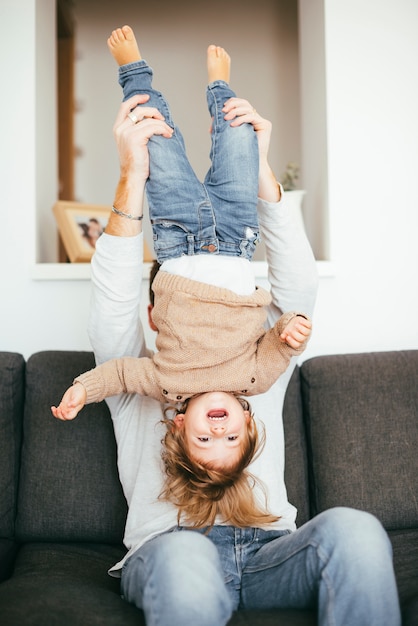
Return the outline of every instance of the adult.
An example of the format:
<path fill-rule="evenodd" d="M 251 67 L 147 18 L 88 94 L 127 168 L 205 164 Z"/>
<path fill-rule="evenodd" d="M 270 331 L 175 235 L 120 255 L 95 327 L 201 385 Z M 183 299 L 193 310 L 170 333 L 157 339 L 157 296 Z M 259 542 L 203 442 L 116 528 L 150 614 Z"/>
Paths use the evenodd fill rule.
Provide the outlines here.
<path fill-rule="evenodd" d="M 330 509 L 296 529 L 296 509 L 288 502 L 284 480 L 284 451 L 282 409 L 287 385 L 295 365 L 294 361 L 267 393 L 251 398 L 252 409 L 265 425 L 266 442 L 262 452 L 250 467 L 252 474 L 263 483 L 270 512 L 280 517 L 278 521 L 262 528 L 234 527 L 218 523 L 206 533 L 178 525 L 178 511 L 172 503 L 158 498 L 164 487 L 164 474 L 161 456 L 165 426 L 162 422 L 164 407 L 155 400 L 135 394 L 108 398 L 118 447 L 118 464 L 121 481 L 129 507 L 124 539 L 128 552 L 124 559 L 110 570 L 111 575 L 121 576 L 121 591 L 124 598 L 144 610 L 147 625 L 221 626 L 227 623 L 233 611 L 239 609 L 303 608 L 317 607 L 319 624 L 398 626 L 401 621 L 389 539 L 378 520 L 367 513 L 347 508 Z M 115 357 L 148 355 L 140 317 L 143 247 L 142 222 L 113 212 L 105 232 L 98 241 L 92 263 L 92 300 L 89 324 L 89 334 L 98 364 Z M 314 259 L 305 235 L 293 220 L 268 163 L 267 154 L 272 125 L 260 117 L 246 101 L 240 100 L 230 118 L 232 123 L 252 122 L 257 133 L 260 155 L 258 212 L 261 234 L 265 242 L 272 302 L 268 309 L 268 322 L 272 326 L 284 310 L 302 310 L 312 314 L 317 286 L 317 277 Z M 129 116 L 136 105 L 146 103 L 147 97 L 135 96 L 121 105 L 115 122 L 114 131 L 120 162 L 120 177 L 113 204 L 123 212 L 137 218 L 142 215 L 145 184 L 149 170 L 147 143 L 152 134 L 168 135 L 170 131 L 158 111 L 143 105 L 132 112 L 142 120 L 136 125 Z"/>

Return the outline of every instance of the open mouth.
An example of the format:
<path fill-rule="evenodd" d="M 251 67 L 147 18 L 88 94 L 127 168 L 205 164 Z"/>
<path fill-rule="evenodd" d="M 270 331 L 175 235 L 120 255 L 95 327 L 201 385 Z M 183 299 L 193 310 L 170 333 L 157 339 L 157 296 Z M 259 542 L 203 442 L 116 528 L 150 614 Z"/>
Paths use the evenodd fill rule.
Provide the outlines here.
<path fill-rule="evenodd" d="M 223 409 L 213 409 L 215 410 L 211 410 L 207 413 L 207 417 L 212 420 L 221 420 L 227 417 L 228 417 L 228 412 Z"/>

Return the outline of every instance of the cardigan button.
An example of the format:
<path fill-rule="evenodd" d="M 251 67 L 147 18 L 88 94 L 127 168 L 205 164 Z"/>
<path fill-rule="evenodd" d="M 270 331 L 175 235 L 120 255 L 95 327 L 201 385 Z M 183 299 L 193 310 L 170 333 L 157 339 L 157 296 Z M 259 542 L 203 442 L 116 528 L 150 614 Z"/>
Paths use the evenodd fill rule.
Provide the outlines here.
<path fill-rule="evenodd" d="M 254 383 L 255 382 L 255 378 L 253 378 L 255 377 L 251 378 L 251 383 Z"/>
<path fill-rule="evenodd" d="M 245 390 L 241 390 L 241 393 L 247 393 L 247 389 L 243 389 Z"/>
<path fill-rule="evenodd" d="M 169 394 L 168 393 L 168 391 L 167 390 L 163 390 L 162 394 L 163 393 L 165 395 Z"/>
<path fill-rule="evenodd" d="M 182 398 L 181 394 L 180 396 L 179 394 L 176 398 L 177 400 L 181 400 Z"/>

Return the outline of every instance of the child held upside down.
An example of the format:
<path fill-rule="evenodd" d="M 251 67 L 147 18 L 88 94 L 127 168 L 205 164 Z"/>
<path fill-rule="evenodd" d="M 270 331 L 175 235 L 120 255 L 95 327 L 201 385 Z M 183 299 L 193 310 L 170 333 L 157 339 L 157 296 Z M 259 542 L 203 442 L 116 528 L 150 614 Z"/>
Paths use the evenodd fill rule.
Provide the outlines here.
<path fill-rule="evenodd" d="M 268 156 L 264 153 L 267 122 L 245 101 L 237 98 L 229 86 L 230 58 L 224 49 L 213 45 L 208 47 L 207 58 L 208 71 L 207 103 L 212 120 L 211 133 L 211 166 L 203 183 L 199 182 L 186 156 L 182 135 L 173 122 L 168 105 L 161 93 L 151 88 L 152 70 L 141 56 L 132 30 L 126 26 L 112 33 L 107 45 L 120 66 L 119 72 L 125 100 L 138 93 L 150 95 L 147 104 L 138 106 L 128 114 L 127 123 L 136 125 L 151 115 L 149 107 L 155 107 L 171 129 L 164 136 L 154 135 L 149 139 L 149 176 L 146 187 L 156 255 L 161 267 L 152 284 L 155 297 L 152 320 L 158 332 L 155 355 L 148 358 L 125 357 L 111 360 L 77 377 L 74 383 L 65 393 L 59 406 L 51 408 L 54 416 L 61 419 L 73 419 L 85 404 L 125 392 L 151 396 L 161 402 L 181 404 L 182 408 L 173 420 L 181 428 L 189 415 L 223 431 L 229 446 L 225 454 L 209 450 L 206 436 L 199 436 L 199 427 L 189 438 L 189 451 L 203 463 L 223 463 L 240 453 L 241 442 L 250 419 L 248 404 L 237 397 L 264 393 L 286 369 L 292 356 L 302 353 L 311 332 L 311 321 L 301 312 L 285 312 L 271 330 L 264 331 L 265 307 L 271 300 L 270 293 L 255 286 L 251 261 L 258 238 L 257 200 L 259 180 L 259 160 Z M 122 219 L 142 219 L 142 215 L 124 212 L 120 205 L 112 210 Z M 277 201 L 282 191 L 277 185 Z"/>

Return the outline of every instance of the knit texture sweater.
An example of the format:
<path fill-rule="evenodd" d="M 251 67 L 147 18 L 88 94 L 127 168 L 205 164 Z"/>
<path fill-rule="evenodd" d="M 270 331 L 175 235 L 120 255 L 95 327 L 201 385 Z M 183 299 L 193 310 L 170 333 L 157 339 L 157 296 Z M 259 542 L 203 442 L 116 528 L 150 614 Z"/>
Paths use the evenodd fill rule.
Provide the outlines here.
<path fill-rule="evenodd" d="M 212 391 L 221 391 L 250 396 L 266 392 L 286 369 L 292 356 L 302 352 L 306 345 L 296 350 L 279 339 L 280 335 L 290 320 L 299 313 L 293 312 L 283 314 L 272 329 L 265 331 L 264 326 L 266 318 L 265 306 L 271 302 L 271 296 L 265 289 L 257 288 L 250 296 L 240 296 L 228 290 L 160 271 L 154 280 L 155 305 L 153 311 L 153 320 L 158 329 L 157 352 L 150 358 L 125 357 L 108 361 L 74 379 L 84 385 L 87 392 L 87 403 L 96 402 L 121 393 L 136 393 L 152 397 L 163 402 L 179 403 L 196 394 Z"/>

